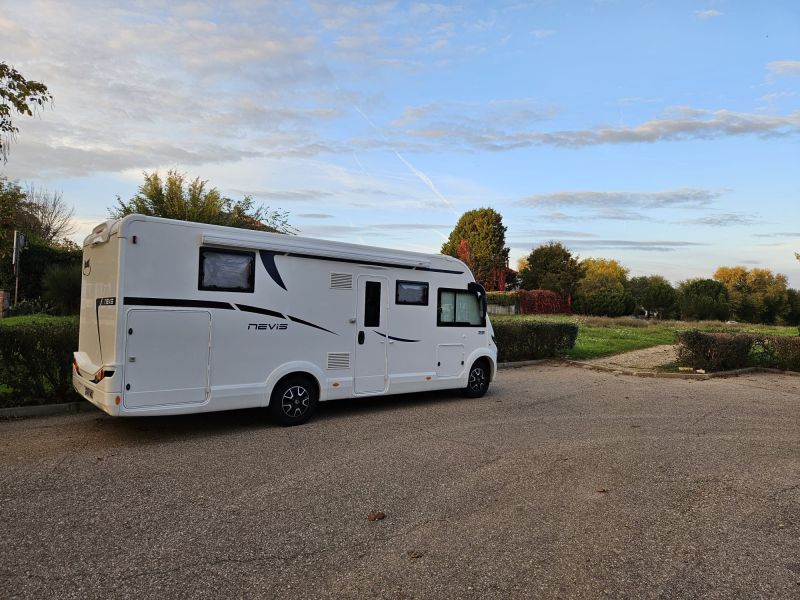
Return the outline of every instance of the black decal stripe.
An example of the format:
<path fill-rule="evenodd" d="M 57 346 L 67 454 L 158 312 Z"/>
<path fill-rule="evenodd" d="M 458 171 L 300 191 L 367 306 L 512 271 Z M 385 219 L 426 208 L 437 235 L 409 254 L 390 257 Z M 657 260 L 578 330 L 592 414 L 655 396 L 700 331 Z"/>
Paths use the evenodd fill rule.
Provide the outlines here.
<path fill-rule="evenodd" d="M 275 283 L 285 290 L 287 289 L 277 268 L 275 261 L 275 252 L 263 250 L 260 250 L 259 253 L 262 263 L 268 273 Z"/>
<path fill-rule="evenodd" d="M 283 319 L 287 318 L 284 315 L 278 312 L 263 308 L 250 306 L 241 304 L 236 304 L 237 307 L 242 311 L 265 315 Z"/>
<path fill-rule="evenodd" d="M 394 336 L 388 336 L 385 334 L 375 331 L 377 334 L 390 340 L 396 341 L 414 343 L 422 341 L 420 340 L 414 340 L 396 337 Z"/>
<path fill-rule="evenodd" d="M 103 362 L 102 355 L 102 346 L 100 329 L 99 316 L 99 309 L 102 299 L 97 297 L 96 301 L 96 318 L 98 339 L 98 343 L 100 358 L 101 366 Z"/>
<path fill-rule="evenodd" d="M 422 267 L 407 265 L 400 265 L 391 263 L 374 261 L 330 257 L 317 255 L 291 252 L 285 253 L 275 253 L 291 257 L 337 262 L 348 263 L 363 265 L 387 267 L 421 271 L 454 274 L 463 274 L 465 271 L 432 268 L 428 267 Z"/>
<path fill-rule="evenodd" d="M 339 335 L 334 332 L 317 325 L 309 322 L 290 315 L 287 315 L 290 320 L 304 325 L 308 326 L 337 335 Z"/>
<path fill-rule="evenodd" d="M 226 302 L 167 298 L 133 297 L 124 297 L 124 304 L 135 306 L 154 306 L 177 307 L 206 308 L 212 308 L 228 310 L 235 310 L 231 304 Z"/>

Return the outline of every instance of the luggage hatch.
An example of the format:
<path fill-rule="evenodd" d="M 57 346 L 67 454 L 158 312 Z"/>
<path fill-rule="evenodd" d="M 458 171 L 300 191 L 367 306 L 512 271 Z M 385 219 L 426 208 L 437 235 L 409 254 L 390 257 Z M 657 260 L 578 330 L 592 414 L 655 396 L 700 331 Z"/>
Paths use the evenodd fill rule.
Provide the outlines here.
<path fill-rule="evenodd" d="M 161 310 L 135 309 L 128 312 L 125 335 L 126 342 L 123 401 L 126 408 L 138 408 L 185 404 L 201 404 L 207 400 L 209 388 L 209 370 L 211 331 L 211 313 L 201 310 Z"/>

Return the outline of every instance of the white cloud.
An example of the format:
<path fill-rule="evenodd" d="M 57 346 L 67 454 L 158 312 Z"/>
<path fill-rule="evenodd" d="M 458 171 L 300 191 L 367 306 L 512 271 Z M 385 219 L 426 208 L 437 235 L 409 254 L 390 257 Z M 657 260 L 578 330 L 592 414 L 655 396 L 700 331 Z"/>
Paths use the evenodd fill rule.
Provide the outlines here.
<path fill-rule="evenodd" d="M 767 63 L 766 67 L 769 72 L 774 75 L 795 76 L 800 76 L 800 60 L 780 60 L 778 61 L 774 61 Z"/>
<path fill-rule="evenodd" d="M 694 13 L 696 17 L 702 20 L 710 19 L 721 16 L 723 13 L 715 9 L 705 9 L 703 10 L 698 10 Z"/>

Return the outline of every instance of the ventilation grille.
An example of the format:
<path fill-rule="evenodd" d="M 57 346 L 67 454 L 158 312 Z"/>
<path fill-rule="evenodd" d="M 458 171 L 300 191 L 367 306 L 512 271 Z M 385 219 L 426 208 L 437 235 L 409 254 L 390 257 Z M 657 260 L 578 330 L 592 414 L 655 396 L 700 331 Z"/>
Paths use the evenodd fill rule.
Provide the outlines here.
<path fill-rule="evenodd" d="M 330 288 L 335 289 L 352 289 L 353 283 L 353 274 L 334 273 L 330 273 Z"/>
<path fill-rule="evenodd" d="M 346 369 L 350 368 L 350 354 L 346 352 L 341 352 L 337 353 L 327 353 L 327 369 Z"/>

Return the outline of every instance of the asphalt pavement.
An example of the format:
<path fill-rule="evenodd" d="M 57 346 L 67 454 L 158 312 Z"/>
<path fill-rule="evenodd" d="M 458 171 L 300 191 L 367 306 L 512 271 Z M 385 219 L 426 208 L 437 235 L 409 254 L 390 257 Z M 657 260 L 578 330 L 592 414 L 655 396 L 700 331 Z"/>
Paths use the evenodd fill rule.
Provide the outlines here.
<path fill-rule="evenodd" d="M 0 597 L 5 598 L 687 598 L 800 598 L 800 377 L 762 374 L 704 381 L 639 378 L 548 364 L 502 371 L 486 397 L 472 401 L 450 392 L 327 403 L 308 425 L 286 429 L 269 425 L 258 410 L 162 418 L 112 419 L 99 412 L 0 422 Z"/>

